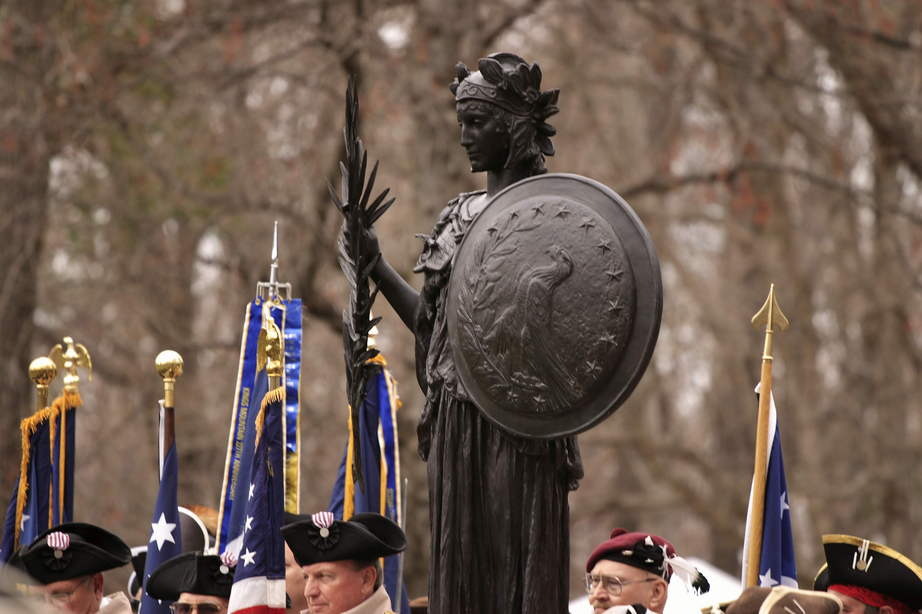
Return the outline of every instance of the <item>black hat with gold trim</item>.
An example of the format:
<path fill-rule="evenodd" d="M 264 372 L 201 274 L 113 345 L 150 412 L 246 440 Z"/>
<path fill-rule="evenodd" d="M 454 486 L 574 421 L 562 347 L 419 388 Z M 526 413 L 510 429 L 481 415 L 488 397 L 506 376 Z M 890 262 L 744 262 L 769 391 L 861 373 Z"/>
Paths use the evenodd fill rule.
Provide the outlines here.
<path fill-rule="evenodd" d="M 814 589 L 831 591 L 851 597 L 867 605 L 874 607 L 890 606 L 899 614 L 909 614 L 922 611 L 922 568 L 904 555 L 887 546 L 854 536 L 837 534 L 822 535 L 826 561 L 814 580 Z"/>
<path fill-rule="evenodd" d="M 24 547 L 10 560 L 10 564 L 24 571 L 36 581 L 43 585 L 93 574 L 115 568 L 129 563 L 131 559 L 131 550 L 119 537 L 99 527 L 90 524 L 77 522 L 62 524 L 51 528 L 42 533 L 30 544 Z"/>
<path fill-rule="evenodd" d="M 320 512 L 304 519 L 282 527 L 282 533 L 298 564 L 303 566 L 321 562 L 348 560 L 367 561 L 402 552 L 406 547 L 406 536 L 398 525 L 384 516 L 373 513 L 364 513 L 356 514 L 347 521 L 336 520 L 331 512 Z"/>

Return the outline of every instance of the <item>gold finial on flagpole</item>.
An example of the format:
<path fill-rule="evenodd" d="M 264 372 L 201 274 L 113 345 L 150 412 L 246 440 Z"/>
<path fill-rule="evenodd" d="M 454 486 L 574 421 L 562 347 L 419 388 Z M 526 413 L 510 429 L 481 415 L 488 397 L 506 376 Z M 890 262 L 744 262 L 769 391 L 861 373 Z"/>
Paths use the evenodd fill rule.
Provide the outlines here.
<path fill-rule="evenodd" d="M 48 406 L 49 390 L 49 385 L 57 375 L 57 368 L 54 362 L 49 358 L 45 356 L 40 356 L 32 360 L 29 366 L 29 377 L 35 383 L 37 396 L 36 397 L 36 410 L 41 410 Z"/>
<path fill-rule="evenodd" d="M 64 393 L 77 393 L 80 380 L 78 367 L 86 368 L 88 373 L 88 380 L 92 382 L 92 363 L 90 355 L 85 346 L 74 341 L 72 337 L 65 336 L 62 344 L 56 344 L 49 353 L 49 357 L 64 374 Z"/>
<path fill-rule="evenodd" d="M 757 329 L 764 330 L 764 341 L 760 380 L 754 468 L 752 487 L 752 500 L 751 519 L 745 541 L 749 544 L 747 555 L 745 586 L 750 587 L 759 585 L 759 565 L 762 547 L 761 540 L 764 522 L 764 510 L 765 488 L 768 460 L 768 434 L 771 397 L 773 354 L 773 336 L 775 329 L 784 330 L 788 328 L 789 322 L 776 300 L 773 282 L 762 308 L 751 318 L 752 325 Z"/>
<path fill-rule="evenodd" d="M 769 294 L 760 310 L 752 317 L 751 322 L 754 327 L 765 331 L 765 338 L 763 356 L 763 360 L 772 360 L 772 341 L 775 324 L 782 331 L 788 328 L 789 324 L 788 320 L 782 311 L 775 297 L 773 282 L 770 286 Z"/>
<path fill-rule="evenodd" d="M 183 359 L 180 354 L 172 350 L 163 350 L 155 357 L 155 365 L 156 369 L 163 381 L 164 399 L 164 406 L 171 408 L 175 407 L 174 401 L 176 396 L 174 395 L 176 378 L 182 375 L 183 371 Z"/>

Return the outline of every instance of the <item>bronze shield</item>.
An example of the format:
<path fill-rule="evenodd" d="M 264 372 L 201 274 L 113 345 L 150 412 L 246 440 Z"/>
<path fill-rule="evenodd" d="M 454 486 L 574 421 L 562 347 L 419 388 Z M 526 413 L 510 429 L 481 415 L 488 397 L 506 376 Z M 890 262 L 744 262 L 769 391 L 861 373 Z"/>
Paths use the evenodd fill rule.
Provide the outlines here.
<path fill-rule="evenodd" d="M 497 194 L 473 222 L 456 253 L 448 302 L 448 331 L 459 376 L 470 397 L 487 418 L 513 434 L 534 438 L 554 438 L 584 432 L 614 412 L 628 397 L 646 369 L 656 343 L 662 312 L 662 285 L 659 264 L 648 233 L 630 206 L 616 192 L 589 178 L 568 174 L 547 174 L 522 180 Z"/>

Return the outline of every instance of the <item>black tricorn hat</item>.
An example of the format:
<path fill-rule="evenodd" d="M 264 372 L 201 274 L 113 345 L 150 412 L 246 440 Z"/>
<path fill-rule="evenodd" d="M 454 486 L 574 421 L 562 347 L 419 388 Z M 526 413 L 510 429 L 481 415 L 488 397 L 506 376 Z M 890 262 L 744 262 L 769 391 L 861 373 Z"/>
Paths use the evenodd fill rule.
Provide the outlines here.
<path fill-rule="evenodd" d="M 160 600 L 175 601 L 184 592 L 225 598 L 229 598 L 234 576 L 234 569 L 225 564 L 218 555 L 207 555 L 197 552 L 187 552 L 167 560 L 154 570 L 147 582 L 146 590 L 150 596 Z"/>
<path fill-rule="evenodd" d="M 282 527 L 283 536 L 291 549 L 298 564 L 305 565 L 321 562 L 348 560 L 368 561 L 402 552 L 406 547 L 406 536 L 398 525 L 384 516 L 373 513 L 364 513 L 356 514 L 347 521 L 335 520 L 330 512 L 321 512 L 305 519 Z"/>
<path fill-rule="evenodd" d="M 814 589 L 824 591 L 835 586 L 866 589 L 903 603 L 913 610 L 922 610 L 922 567 L 897 551 L 884 545 L 850 535 L 829 534 L 822 537 L 827 562 L 819 571 L 814 581 Z"/>
<path fill-rule="evenodd" d="M 9 563 L 24 571 L 36 581 L 44 585 L 64 580 L 90 575 L 125 565 L 130 562 L 131 552 L 128 546 L 117 536 L 99 527 L 90 524 L 77 522 L 62 524 L 51 528 L 42 533 L 30 544 L 20 549 Z"/>

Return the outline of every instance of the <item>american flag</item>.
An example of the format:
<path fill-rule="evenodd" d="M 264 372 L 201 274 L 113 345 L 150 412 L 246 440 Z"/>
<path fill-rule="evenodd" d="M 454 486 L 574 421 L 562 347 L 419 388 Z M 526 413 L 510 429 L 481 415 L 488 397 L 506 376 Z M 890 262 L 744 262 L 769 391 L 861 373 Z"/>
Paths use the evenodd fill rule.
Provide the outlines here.
<path fill-rule="evenodd" d="M 177 498 L 178 462 L 175 440 L 165 454 L 162 453 L 164 418 L 164 409 L 161 400 L 160 415 L 160 437 L 162 460 L 160 471 L 159 490 L 151 520 L 151 530 L 145 562 L 144 574 L 141 583 L 145 588 L 140 605 L 139 614 L 170 614 L 169 603 L 149 596 L 146 591 L 147 578 L 165 561 L 182 553 L 182 540 Z"/>
<path fill-rule="evenodd" d="M 244 528 L 228 609 L 229 614 L 283 614 L 286 604 L 284 553 L 284 541 L 280 530 L 284 503 L 284 480 L 283 465 L 284 443 L 282 412 L 284 403 L 284 389 L 276 389 L 267 393 L 263 406 L 264 415 L 262 432 L 258 438 L 248 483 Z"/>
<path fill-rule="evenodd" d="M 782 455 L 781 436 L 777 421 L 777 412 L 773 397 L 770 393 L 769 432 L 768 442 L 769 452 L 764 501 L 754 502 L 751 493 L 747 518 L 747 537 L 753 509 L 755 505 L 762 505 L 764 510 L 761 544 L 744 543 L 743 562 L 743 582 L 747 577 L 746 561 L 749 548 L 760 547 L 761 551 L 758 576 L 760 586 L 767 587 L 779 585 L 797 587 L 795 558 L 790 510 Z"/>

